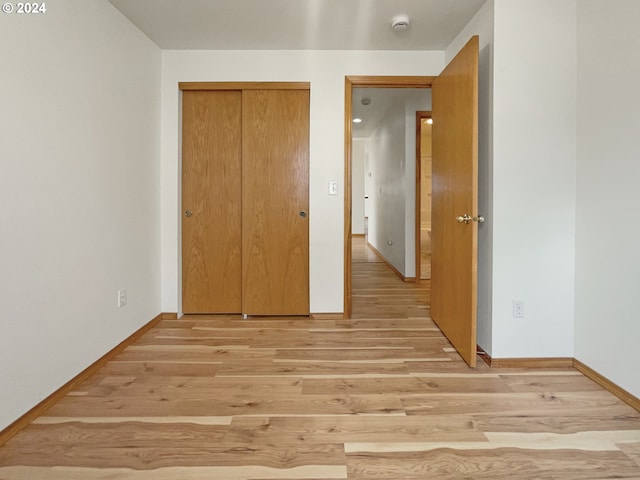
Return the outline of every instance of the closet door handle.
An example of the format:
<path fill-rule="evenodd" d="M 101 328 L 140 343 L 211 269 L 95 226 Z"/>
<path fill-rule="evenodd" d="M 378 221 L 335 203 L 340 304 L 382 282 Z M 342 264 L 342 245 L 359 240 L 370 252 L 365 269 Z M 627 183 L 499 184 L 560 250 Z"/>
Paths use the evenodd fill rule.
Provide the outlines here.
<path fill-rule="evenodd" d="M 184 214 L 187 217 L 191 217 L 193 214 L 191 210 L 186 210 Z"/>
<path fill-rule="evenodd" d="M 305 218 L 307 215 L 306 210 L 305 212 L 304 210 L 299 212 L 299 216 L 302 218 Z"/>

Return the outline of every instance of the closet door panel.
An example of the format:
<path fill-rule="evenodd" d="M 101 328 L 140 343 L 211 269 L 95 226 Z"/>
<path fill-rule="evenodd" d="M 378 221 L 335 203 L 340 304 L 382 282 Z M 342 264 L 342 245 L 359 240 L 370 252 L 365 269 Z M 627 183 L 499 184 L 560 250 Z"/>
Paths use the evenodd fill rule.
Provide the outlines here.
<path fill-rule="evenodd" d="M 242 312 L 249 315 L 309 315 L 309 220 L 308 215 L 309 193 L 309 90 L 244 90 L 242 97 Z"/>
<path fill-rule="evenodd" d="M 183 309 L 185 313 L 240 313 L 242 308 L 241 213 L 241 147 L 242 93 L 238 91 L 183 91 L 182 186 L 182 280 Z"/>

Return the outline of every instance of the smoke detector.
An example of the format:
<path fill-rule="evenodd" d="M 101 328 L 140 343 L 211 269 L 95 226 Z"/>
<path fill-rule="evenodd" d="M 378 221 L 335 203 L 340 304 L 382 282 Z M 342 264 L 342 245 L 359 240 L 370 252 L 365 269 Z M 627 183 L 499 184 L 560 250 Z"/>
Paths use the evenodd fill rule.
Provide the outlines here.
<path fill-rule="evenodd" d="M 408 29 L 410 25 L 410 21 L 408 15 L 400 15 L 393 18 L 391 24 L 392 30 L 395 32 L 400 32 L 404 31 Z"/>

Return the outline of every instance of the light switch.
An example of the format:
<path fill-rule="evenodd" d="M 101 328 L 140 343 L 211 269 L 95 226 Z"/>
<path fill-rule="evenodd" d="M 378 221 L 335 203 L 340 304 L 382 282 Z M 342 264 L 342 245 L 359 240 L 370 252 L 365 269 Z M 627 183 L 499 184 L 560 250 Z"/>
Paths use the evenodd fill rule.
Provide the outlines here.
<path fill-rule="evenodd" d="M 337 181 L 329 181 L 329 195 L 333 196 L 337 196 L 338 194 L 338 188 Z"/>

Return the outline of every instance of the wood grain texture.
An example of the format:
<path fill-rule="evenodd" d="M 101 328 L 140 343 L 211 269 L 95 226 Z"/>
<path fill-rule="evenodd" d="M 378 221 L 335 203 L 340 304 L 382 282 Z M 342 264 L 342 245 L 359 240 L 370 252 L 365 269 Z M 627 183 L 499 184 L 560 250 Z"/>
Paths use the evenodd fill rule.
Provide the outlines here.
<path fill-rule="evenodd" d="M 557 450 L 553 451 L 525 450 L 514 448 L 500 448 L 485 450 L 457 450 L 443 448 L 424 452 L 382 453 L 356 453 L 347 455 L 349 479 L 401 479 L 405 480 L 432 478 L 440 480 L 457 480 L 461 478 L 491 480 L 502 478 L 513 480 L 550 479 L 565 479 L 578 480 L 612 478 L 636 479 L 638 474 L 636 465 L 622 452 L 597 452 L 577 450 Z"/>
<path fill-rule="evenodd" d="M 344 274 L 343 281 L 344 285 L 343 306 L 343 310 L 346 318 L 351 318 L 352 310 L 352 228 L 353 223 L 352 214 L 353 199 L 352 188 L 352 124 L 353 108 L 352 104 L 353 90 L 353 84 L 350 78 L 346 76 L 345 81 L 345 102 L 344 135 L 344 149 L 345 153 L 344 170 L 344 201 L 343 230 Z"/>
<path fill-rule="evenodd" d="M 354 302 L 354 319 L 293 317 L 241 319 L 238 315 L 196 315 L 177 320 L 162 320 L 92 376 L 85 379 L 28 427 L 0 447 L 0 478 L 8 480 L 129 479 L 133 480 L 230 479 L 236 480 L 417 479 L 569 479 L 640 478 L 640 413 L 572 368 L 492 368 L 482 363 L 470 369 L 428 317 L 428 294 L 428 283 L 406 284 L 371 254 L 356 249 L 367 249 L 364 238 L 354 240 L 354 273 L 354 292 L 365 300 Z M 209 344 L 216 340 L 235 343 L 226 347 Z M 395 302 L 404 296 L 414 301 Z"/>
<path fill-rule="evenodd" d="M 183 91 L 182 134 L 182 201 L 183 213 L 190 210 L 192 216 L 182 216 L 182 299 L 184 313 L 241 313 L 242 306 L 241 207 L 241 176 L 242 156 L 241 143 L 242 91 Z"/>
<path fill-rule="evenodd" d="M 551 368 L 574 367 L 574 359 L 567 357 L 533 358 L 493 358 L 480 347 L 478 345 L 477 350 L 477 356 L 490 366 L 498 368 Z"/>
<path fill-rule="evenodd" d="M 242 313 L 250 315 L 309 315 L 309 90 L 249 90 L 242 93 Z"/>
<path fill-rule="evenodd" d="M 477 244 L 478 224 L 474 222 L 467 224 L 457 222 L 456 217 L 464 215 L 476 216 L 478 200 L 478 120 L 478 37 L 474 36 L 433 82 L 432 173 L 432 317 L 468 364 L 472 367 L 476 365 L 477 268 Z"/>
<path fill-rule="evenodd" d="M 423 76 L 347 76 L 346 78 L 350 83 L 352 85 L 359 88 L 367 87 L 388 88 L 427 88 L 431 87 L 435 77 Z"/>
<path fill-rule="evenodd" d="M 236 91 L 241 90 L 302 90 L 310 90 L 310 83 L 306 82 L 179 82 L 179 88 L 183 91 L 209 91 L 222 90 L 227 91 L 232 90 Z"/>
<path fill-rule="evenodd" d="M 428 215 L 429 220 L 431 215 L 431 125 L 427 124 L 423 125 L 423 120 L 432 118 L 431 111 L 416 111 L 416 159 L 415 214 L 415 239 L 416 277 L 420 279 L 430 279 L 430 247 L 427 255 L 424 246 L 426 239 L 423 238 L 423 233 L 421 228 L 423 217 Z M 424 273 L 429 271 L 429 276 Z"/>

